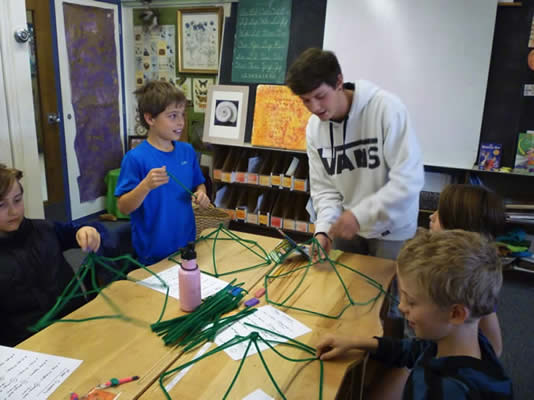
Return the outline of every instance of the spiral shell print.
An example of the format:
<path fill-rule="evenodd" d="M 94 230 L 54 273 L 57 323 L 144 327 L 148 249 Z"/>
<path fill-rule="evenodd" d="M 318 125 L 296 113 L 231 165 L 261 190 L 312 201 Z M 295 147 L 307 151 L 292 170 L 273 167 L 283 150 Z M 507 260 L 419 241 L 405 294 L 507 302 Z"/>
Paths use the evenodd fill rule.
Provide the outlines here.
<path fill-rule="evenodd" d="M 235 123 L 237 119 L 237 115 L 238 111 L 236 106 L 233 102 L 227 101 L 223 101 L 218 103 L 216 107 L 215 114 L 216 119 L 221 122 L 226 123 Z"/>

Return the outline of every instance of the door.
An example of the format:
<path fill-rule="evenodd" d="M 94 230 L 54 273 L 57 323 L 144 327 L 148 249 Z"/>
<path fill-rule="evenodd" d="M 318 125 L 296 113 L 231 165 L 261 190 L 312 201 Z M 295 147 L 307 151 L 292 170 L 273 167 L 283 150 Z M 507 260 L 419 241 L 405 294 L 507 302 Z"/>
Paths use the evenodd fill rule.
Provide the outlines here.
<path fill-rule="evenodd" d="M 102 211 L 105 207 L 106 188 L 104 179 L 108 171 L 119 167 L 123 154 L 123 114 L 121 65 L 120 58 L 120 45 L 119 6 L 113 3 L 91 0 L 54 0 L 61 94 L 62 124 L 64 135 L 67 166 L 69 204 L 68 209 L 71 219 L 75 220 Z"/>
<path fill-rule="evenodd" d="M 24 197 L 25 215 L 30 218 L 44 218 L 42 195 L 38 171 L 39 167 L 33 108 L 29 55 L 26 27 L 26 14 L 24 1 L 16 0 L 1 0 L 2 9 L 0 13 L 0 156 L 0 162 L 19 169 L 24 172 L 23 184 L 25 191 Z"/>
<path fill-rule="evenodd" d="M 45 205 L 64 205 L 65 198 L 58 118 L 56 90 L 56 85 L 53 60 L 49 2 L 41 0 L 26 0 L 26 9 L 28 30 L 33 33 L 30 45 L 30 57 L 35 119 L 39 156 L 41 167 L 40 171 Z"/>

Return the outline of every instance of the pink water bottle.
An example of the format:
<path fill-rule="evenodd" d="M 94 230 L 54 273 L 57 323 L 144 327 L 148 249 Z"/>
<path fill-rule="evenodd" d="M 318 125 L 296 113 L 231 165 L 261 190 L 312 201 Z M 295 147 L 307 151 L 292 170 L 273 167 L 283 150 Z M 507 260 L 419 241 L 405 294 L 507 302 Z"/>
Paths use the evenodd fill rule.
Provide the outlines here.
<path fill-rule="evenodd" d="M 181 309 L 186 312 L 190 312 L 197 308 L 201 303 L 201 282 L 200 271 L 196 262 L 196 253 L 194 249 L 194 243 L 192 242 L 182 249 L 181 253 L 182 262 L 179 271 L 179 297 L 181 305 Z"/>

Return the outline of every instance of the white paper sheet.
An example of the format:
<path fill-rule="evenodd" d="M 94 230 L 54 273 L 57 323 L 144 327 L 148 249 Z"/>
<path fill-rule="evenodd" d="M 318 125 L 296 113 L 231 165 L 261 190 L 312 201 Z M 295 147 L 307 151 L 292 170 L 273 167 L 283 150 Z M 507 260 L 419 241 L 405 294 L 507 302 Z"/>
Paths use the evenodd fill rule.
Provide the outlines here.
<path fill-rule="evenodd" d="M 244 325 L 245 322 L 264 328 L 294 339 L 311 331 L 311 329 L 285 313 L 271 306 L 267 306 L 259 307 L 257 311 L 247 317 L 236 322 L 220 333 L 216 336 L 215 341 L 216 345 L 221 345 L 237 335 L 246 336 L 253 332 L 254 328 Z M 233 360 L 240 360 L 243 356 L 248 344 L 248 340 L 224 350 Z M 282 342 L 288 341 L 275 335 L 260 331 L 260 335 L 267 340 L 276 340 Z M 247 357 L 257 352 L 256 348 L 252 345 L 249 350 Z M 260 341 L 258 341 L 261 352 L 269 347 Z"/>
<path fill-rule="evenodd" d="M 0 399 L 14 399 L 37 400 L 47 399 L 68 377 L 83 361 L 8 347 L 0 346 Z"/>
<path fill-rule="evenodd" d="M 216 293 L 229 284 L 224 281 L 203 273 L 201 273 L 201 298 L 203 299 Z M 164 280 L 169 287 L 169 296 L 179 299 L 179 283 L 178 276 L 179 266 L 175 264 L 175 266 L 159 273 L 158 276 L 163 280 Z M 166 289 L 162 286 L 160 281 L 154 276 L 148 278 L 136 283 L 166 294 Z"/>

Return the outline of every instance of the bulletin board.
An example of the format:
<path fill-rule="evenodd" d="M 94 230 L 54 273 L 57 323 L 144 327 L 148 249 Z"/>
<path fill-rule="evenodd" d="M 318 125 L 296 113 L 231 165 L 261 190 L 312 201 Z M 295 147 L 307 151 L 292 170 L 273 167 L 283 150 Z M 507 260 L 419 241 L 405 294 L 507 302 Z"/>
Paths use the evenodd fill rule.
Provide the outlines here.
<path fill-rule="evenodd" d="M 293 94 L 287 86 L 277 85 L 258 85 L 257 89 L 253 124 L 252 141 L 252 145 L 268 147 L 272 147 L 296 150 L 306 150 L 306 125 L 311 114 L 303 104 L 299 97 Z"/>

